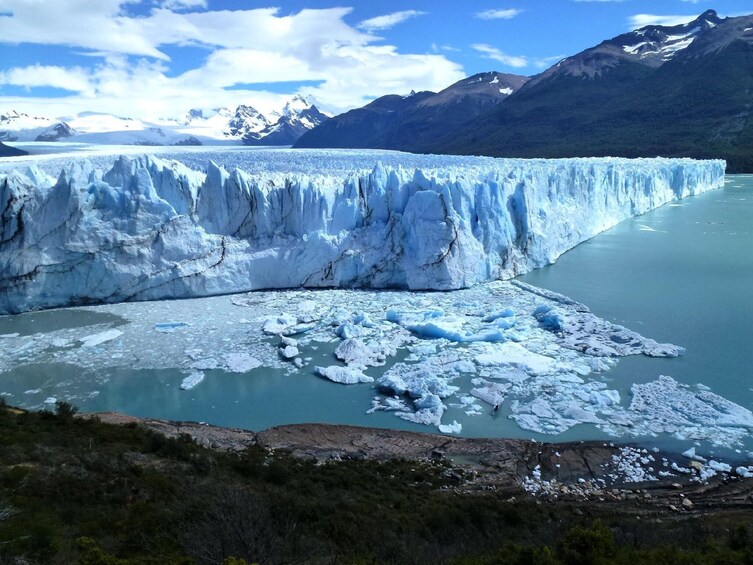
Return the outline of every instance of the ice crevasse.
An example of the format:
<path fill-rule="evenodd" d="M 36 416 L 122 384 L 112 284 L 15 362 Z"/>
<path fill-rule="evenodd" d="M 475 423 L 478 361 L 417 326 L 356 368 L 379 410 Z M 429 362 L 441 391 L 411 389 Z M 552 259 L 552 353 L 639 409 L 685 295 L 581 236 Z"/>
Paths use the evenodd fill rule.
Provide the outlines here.
<path fill-rule="evenodd" d="M 668 202 L 723 185 L 725 162 L 720 160 L 599 158 L 551 160 L 494 159 L 481 166 L 415 170 L 378 165 L 370 172 L 326 175 L 326 162 L 319 163 L 325 173 L 287 175 L 280 173 L 250 174 L 209 163 L 206 173 L 193 170 L 178 162 L 148 157 L 119 158 L 108 172 L 97 171 L 88 161 L 73 161 L 54 181 L 35 167 L 0 175 L 0 314 L 70 305 L 199 296 L 263 289 L 307 287 L 356 287 L 449 290 L 516 275 L 550 263 L 568 249 L 627 218 L 646 212 Z"/>

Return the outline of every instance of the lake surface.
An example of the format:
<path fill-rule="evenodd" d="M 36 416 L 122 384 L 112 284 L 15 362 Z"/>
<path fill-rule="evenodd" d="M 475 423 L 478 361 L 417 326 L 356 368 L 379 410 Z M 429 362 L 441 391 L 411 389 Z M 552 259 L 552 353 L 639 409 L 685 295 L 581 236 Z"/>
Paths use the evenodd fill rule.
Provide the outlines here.
<path fill-rule="evenodd" d="M 564 254 L 556 264 L 520 277 L 525 282 L 559 292 L 588 305 L 595 314 L 639 332 L 647 337 L 684 346 L 687 352 L 677 359 L 656 359 L 639 356 L 624 358 L 600 377 L 629 404 L 631 384 L 655 381 L 659 375 L 669 375 L 681 383 L 706 385 L 712 391 L 748 409 L 753 408 L 753 285 L 753 176 L 731 176 L 724 188 L 678 202 L 625 222 Z M 217 369 L 205 370 L 205 380 L 193 390 L 179 390 L 186 372 L 175 367 L 139 368 L 137 363 L 105 368 L 97 367 L 104 353 L 116 360 L 135 354 L 133 349 L 93 351 L 90 363 L 72 364 L 64 361 L 68 343 L 62 343 L 46 352 L 43 362 L 33 355 L 16 354 L 20 362 L 0 373 L 0 390 L 12 404 L 36 408 L 51 404 L 54 398 L 68 399 L 85 411 L 115 410 L 142 416 L 210 422 L 214 424 L 259 429 L 281 424 L 313 421 L 436 431 L 385 412 L 366 414 L 376 390 L 370 384 L 345 387 L 315 376 L 312 367 L 331 363 L 335 342 L 322 342 L 308 347 L 309 368 L 293 372 L 270 359 L 268 365 L 243 374 Z M 159 358 L 161 348 L 177 347 L 179 356 L 188 345 L 153 332 L 155 311 L 160 321 L 181 320 L 201 327 L 204 312 L 211 312 L 214 320 L 195 337 L 195 345 L 211 343 L 213 348 L 235 343 L 277 351 L 271 337 L 248 337 L 229 296 L 198 300 L 110 306 L 91 309 L 69 309 L 0 317 L 0 334 L 18 334 L 28 345 L 54 331 L 78 331 L 84 335 L 108 328 L 134 332 L 143 336 L 137 345 L 144 358 Z M 462 435 L 535 438 L 548 441 L 613 438 L 589 424 L 580 424 L 555 437 L 521 429 L 511 418 L 507 403 L 495 414 L 485 404 L 479 415 L 467 416 L 464 408 L 456 403 L 448 408 L 442 422 L 462 422 Z M 693 442 L 663 437 L 641 439 L 647 443 L 685 449 Z M 382 369 L 371 369 L 369 374 L 378 377 Z M 744 449 L 753 450 L 753 442 L 746 441 Z M 471 388 L 461 384 L 462 393 Z"/>
<path fill-rule="evenodd" d="M 580 245 L 559 258 L 555 264 L 532 272 L 520 278 L 530 283 L 560 292 L 589 306 L 597 315 L 624 325 L 660 341 L 668 341 L 687 348 L 685 354 L 677 359 L 624 358 L 608 375 L 614 387 L 626 392 L 632 382 L 645 382 L 663 373 L 687 384 L 703 383 L 719 394 L 749 409 L 753 409 L 753 175 L 733 175 L 727 177 L 724 188 L 680 201 L 627 221 Z"/>

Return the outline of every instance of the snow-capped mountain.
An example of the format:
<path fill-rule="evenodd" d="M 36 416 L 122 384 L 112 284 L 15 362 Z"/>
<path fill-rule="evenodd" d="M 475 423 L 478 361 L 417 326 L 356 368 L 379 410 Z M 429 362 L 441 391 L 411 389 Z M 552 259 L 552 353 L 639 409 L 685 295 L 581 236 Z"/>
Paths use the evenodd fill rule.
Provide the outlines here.
<path fill-rule="evenodd" d="M 693 21 L 679 26 L 649 26 L 612 38 L 563 60 L 529 81 L 503 103 L 435 138 L 429 146 L 414 146 L 406 149 L 438 153 L 454 153 L 511 157 L 652 156 L 720 157 L 726 159 L 731 172 L 753 172 L 753 153 L 750 149 L 753 131 L 753 15 L 721 18 L 714 11 L 706 11 Z"/>
<path fill-rule="evenodd" d="M 250 131 L 243 136 L 243 143 L 247 145 L 292 145 L 298 141 L 301 136 L 331 118 L 323 113 L 311 102 L 298 94 L 284 106 L 282 113 L 276 121 L 257 131 Z"/>
<path fill-rule="evenodd" d="M 149 145 L 196 145 L 239 144 L 248 140 L 255 145 L 291 145 L 304 133 L 328 118 L 303 97 L 295 96 L 282 108 L 281 113 L 274 111 L 265 115 L 249 105 L 240 105 L 233 110 L 228 108 L 202 109 L 195 108 L 188 111 L 183 119 L 151 122 L 95 112 L 84 112 L 73 116 L 53 119 L 33 116 L 13 111 L 0 114 L 0 141 L 17 142 L 39 141 L 44 142 L 53 142 L 62 140 L 98 144 Z"/>
<path fill-rule="evenodd" d="M 253 107 L 244 105 L 238 106 L 228 123 L 226 132 L 229 136 L 242 138 L 251 133 L 257 133 L 262 131 L 271 125 L 272 121 Z"/>
<path fill-rule="evenodd" d="M 0 114 L 0 141 L 56 141 L 76 134 L 72 127 L 63 121 L 29 115 L 12 110 Z"/>
<path fill-rule="evenodd" d="M 613 68 L 624 63 L 635 63 L 655 69 L 675 57 L 682 51 L 689 47 L 696 39 L 717 26 L 723 21 L 714 10 L 708 10 L 692 21 L 685 24 L 673 26 L 650 25 L 604 41 L 598 45 L 575 55 L 564 59 L 532 80 L 527 88 L 551 78 L 565 75 L 578 77 L 582 76 L 593 77 L 601 74 L 604 70 Z"/>

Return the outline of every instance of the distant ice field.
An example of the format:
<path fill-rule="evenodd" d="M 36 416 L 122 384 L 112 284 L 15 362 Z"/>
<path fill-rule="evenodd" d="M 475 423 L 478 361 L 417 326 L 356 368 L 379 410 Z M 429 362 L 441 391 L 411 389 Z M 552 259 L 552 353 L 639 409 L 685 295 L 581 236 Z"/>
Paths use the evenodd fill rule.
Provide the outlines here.
<path fill-rule="evenodd" d="M 429 170 L 443 168 L 449 165 L 462 167 L 487 166 L 494 159 L 486 157 L 431 155 L 419 155 L 387 150 L 293 149 L 281 147 L 268 147 L 202 146 L 190 147 L 152 146 L 107 146 L 77 143 L 49 143 L 28 142 L 11 144 L 31 154 L 27 156 L 0 158 L 0 172 L 7 172 L 34 163 L 47 174 L 56 175 L 74 159 L 89 159 L 97 168 L 108 168 L 121 155 L 135 156 L 150 155 L 165 159 L 174 159 L 198 170 L 205 170 L 209 160 L 213 160 L 228 169 L 239 168 L 250 173 L 278 172 L 295 175 L 324 173 L 332 175 L 345 175 L 355 172 L 370 172 L 377 162 L 394 167 L 416 168 Z"/>

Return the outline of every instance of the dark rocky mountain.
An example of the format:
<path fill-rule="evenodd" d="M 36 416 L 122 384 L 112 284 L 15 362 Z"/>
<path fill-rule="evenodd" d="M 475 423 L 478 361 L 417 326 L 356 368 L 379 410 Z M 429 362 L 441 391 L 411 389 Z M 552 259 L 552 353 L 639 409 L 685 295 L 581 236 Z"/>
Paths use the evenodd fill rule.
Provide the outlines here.
<path fill-rule="evenodd" d="M 491 72 L 487 72 L 464 79 L 437 93 L 429 92 L 412 93 L 408 96 L 390 95 L 379 98 L 364 107 L 339 115 L 302 136 L 295 147 L 340 147 L 420 150 L 442 135 L 481 114 L 490 110 L 518 90 L 528 79 L 522 76 Z"/>
<path fill-rule="evenodd" d="M 242 140 L 245 145 L 260 146 L 283 146 L 292 145 L 297 142 L 302 135 L 331 119 L 314 105 L 301 96 L 297 95 L 284 106 L 282 114 L 275 123 L 270 124 L 261 130 L 248 132 Z"/>
<path fill-rule="evenodd" d="M 414 146 L 413 150 L 454 153 L 525 157 L 624 156 L 628 157 L 657 156 L 721 157 L 727 159 L 730 172 L 753 171 L 753 16 L 720 19 L 714 11 L 707 11 L 691 23 L 681 26 L 650 26 L 617 37 L 562 61 L 530 81 L 504 103 L 426 146 Z"/>
<path fill-rule="evenodd" d="M 27 152 L 16 148 L 11 146 L 6 145 L 0 142 L 0 157 L 27 155 Z"/>

